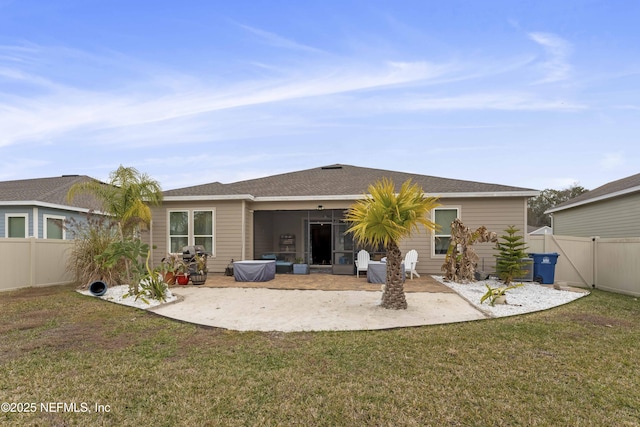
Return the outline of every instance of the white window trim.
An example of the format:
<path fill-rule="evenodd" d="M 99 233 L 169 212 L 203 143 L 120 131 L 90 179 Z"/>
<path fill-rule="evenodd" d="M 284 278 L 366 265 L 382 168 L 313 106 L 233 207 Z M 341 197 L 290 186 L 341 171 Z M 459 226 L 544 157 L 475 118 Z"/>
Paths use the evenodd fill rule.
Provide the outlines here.
<path fill-rule="evenodd" d="M 170 215 L 174 212 L 187 212 L 188 216 L 188 230 L 187 239 L 188 245 L 194 245 L 195 240 L 194 229 L 194 211 L 204 211 L 212 213 L 212 250 L 211 257 L 215 257 L 216 247 L 216 209 L 211 207 L 201 208 L 174 209 L 167 210 L 167 226 L 166 245 L 167 251 L 168 253 L 171 247 L 170 222 Z"/>
<path fill-rule="evenodd" d="M 20 217 L 25 218 L 25 237 L 29 237 L 28 228 L 29 230 L 29 214 L 27 213 L 5 213 L 5 238 L 9 238 L 9 219 L 11 218 L 15 218 Z"/>
<path fill-rule="evenodd" d="M 461 218 L 461 206 L 457 205 L 452 206 L 442 205 L 433 209 L 431 213 L 431 217 L 435 223 L 435 212 L 439 210 L 457 210 L 456 218 Z M 438 235 L 436 230 L 431 233 L 431 258 L 442 259 L 446 258 L 446 254 L 435 254 L 435 244 L 436 238 Z"/>
<path fill-rule="evenodd" d="M 65 220 L 66 222 L 66 218 L 65 216 L 44 214 L 43 217 L 43 239 L 48 239 L 47 234 L 47 221 L 48 219 L 52 219 L 61 220 L 62 222 L 62 240 L 66 240 L 66 231 L 64 225 Z M 59 240 L 57 239 L 51 239 L 54 240 Z"/>

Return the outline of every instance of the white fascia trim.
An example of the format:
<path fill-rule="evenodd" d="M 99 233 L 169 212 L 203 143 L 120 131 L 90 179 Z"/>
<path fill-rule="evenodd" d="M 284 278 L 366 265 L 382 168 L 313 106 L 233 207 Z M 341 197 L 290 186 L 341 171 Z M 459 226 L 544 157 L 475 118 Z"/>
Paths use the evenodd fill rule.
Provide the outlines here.
<path fill-rule="evenodd" d="M 242 194 L 238 195 L 214 195 L 192 196 L 167 196 L 163 197 L 163 201 L 168 201 L 172 202 L 181 201 L 204 201 L 227 200 L 245 200 L 254 201 L 255 197 L 251 195 L 247 194 Z"/>
<path fill-rule="evenodd" d="M 357 195 L 339 195 L 317 196 L 281 196 L 255 197 L 254 202 L 289 201 L 329 201 L 334 200 L 338 201 L 347 200 L 355 200 L 364 199 L 368 196 L 365 194 L 361 194 Z M 498 197 L 535 197 L 539 195 L 540 191 L 522 191 L 518 192 L 502 192 L 480 193 L 441 193 L 437 194 L 433 193 L 425 193 L 425 197 L 454 198 L 475 198 Z"/>
<path fill-rule="evenodd" d="M 219 195 L 197 196 L 167 196 L 162 199 L 169 202 L 181 201 L 204 201 L 227 200 L 247 200 L 257 202 L 281 202 L 304 201 L 332 201 L 357 200 L 366 198 L 367 194 L 349 195 L 320 195 L 298 196 L 261 196 L 255 197 L 249 194 L 243 194 L 241 195 Z M 535 197 L 539 195 L 540 191 L 514 191 L 512 192 L 472 192 L 450 193 L 424 193 L 428 197 L 455 198 L 475 198 L 498 197 Z"/>
<path fill-rule="evenodd" d="M 640 191 L 640 186 L 636 186 L 631 188 L 608 194 L 578 202 L 565 206 L 558 208 L 552 208 L 544 212 L 544 214 L 548 214 L 572 208 L 604 200 Z"/>
<path fill-rule="evenodd" d="M 326 195 L 322 196 L 318 195 L 314 196 L 274 196 L 256 197 L 255 200 L 256 202 L 291 201 L 327 201 L 354 200 L 361 199 L 365 198 L 365 195 L 361 194 L 359 195 Z"/>
<path fill-rule="evenodd" d="M 49 208 L 71 211 L 87 213 L 93 210 L 90 209 L 56 204 L 44 202 L 34 201 L 0 201 L 0 206 L 35 206 Z M 96 213 L 102 215 L 106 215 L 105 213 L 98 211 L 94 211 Z"/>
<path fill-rule="evenodd" d="M 449 193 L 426 193 L 425 195 L 430 197 L 451 198 L 476 198 L 499 197 L 536 197 L 541 193 L 538 191 L 512 191 L 508 192 L 471 192 Z"/>

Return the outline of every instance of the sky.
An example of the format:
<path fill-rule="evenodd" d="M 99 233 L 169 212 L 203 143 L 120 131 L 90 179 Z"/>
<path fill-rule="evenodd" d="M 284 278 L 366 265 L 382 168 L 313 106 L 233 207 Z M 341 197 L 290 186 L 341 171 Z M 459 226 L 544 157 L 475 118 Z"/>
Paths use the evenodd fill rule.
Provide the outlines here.
<path fill-rule="evenodd" d="M 227 183 L 338 163 L 536 189 L 564 189 L 576 184 L 590 189 L 640 172 L 640 2 L 633 0 L 443 1 L 427 0 L 223 1 L 107 0 L 0 0 L 0 181 L 80 174 L 107 181 L 110 173 L 123 164 L 155 178 L 165 190 L 219 181 Z"/>

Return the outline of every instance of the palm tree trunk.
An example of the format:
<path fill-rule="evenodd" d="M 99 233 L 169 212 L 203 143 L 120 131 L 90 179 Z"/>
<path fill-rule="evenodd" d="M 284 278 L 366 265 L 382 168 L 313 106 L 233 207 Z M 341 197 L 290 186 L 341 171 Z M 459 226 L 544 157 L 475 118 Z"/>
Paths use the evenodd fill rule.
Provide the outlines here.
<path fill-rule="evenodd" d="M 403 280 L 401 267 L 402 255 L 400 250 L 396 242 L 392 241 L 387 246 L 386 254 L 387 258 L 386 281 L 385 288 L 383 292 L 381 306 L 388 309 L 407 309 L 407 304 L 404 292 Z"/>

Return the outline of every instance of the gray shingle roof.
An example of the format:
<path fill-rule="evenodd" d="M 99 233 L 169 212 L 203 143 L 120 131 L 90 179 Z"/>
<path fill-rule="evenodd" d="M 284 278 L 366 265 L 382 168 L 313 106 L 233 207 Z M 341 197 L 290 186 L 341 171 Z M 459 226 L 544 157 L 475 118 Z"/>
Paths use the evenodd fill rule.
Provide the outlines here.
<path fill-rule="evenodd" d="M 64 175 L 60 177 L 42 178 L 7 181 L 0 182 L 0 205 L 4 202 L 38 202 L 84 209 L 99 209 L 100 206 L 93 197 L 84 194 L 76 196 L 72 202 L 66 201 L 66 196 L 69 189 L 74 183 L 93 180 L 91 177 L 80 175 Z"/>
<path fill-rule="evenodd" d="M 210 196 L 214 195 L 223 196 L 230 196 L 239 194 L 234 189 L 227 184 L 223 184 L 219 182 L 210 183 L 176 189 L 168 190 L 163 192 L 163 197 L 184 196 Z"/>
<path fill-rule="evenodd" d="M 227 184 L 215 183 L 172 190 L 164 192 L 164 196 L 175 196 L 180 197 L 212 195 L 250 194 L 255 197 L 284 197 L 347 196 L 359 195 L 367 193 L 368 186 L 383 178 L 389 178 L 395 183 L 397 188 L 408 179 L 421 186 L 427 194 L 462 193 L 537 192 L 537 190 L 502 185 L 452 179 L 347 165 L 337 164 L 327 166 L 270 176 Z"/>
<path fill-rule="evenodd" d="M 590 191 L 584 193 L 572 199 L 558 205 L 545 212 L 553 212 L 570 208 L 575 205 L 590 203 L 607 198 L 612 197 L 618 193 L 621 193 L 633 191 L 640 191 L 640 174 L 636 174 L 625 178 L 610 182 Z"/>

